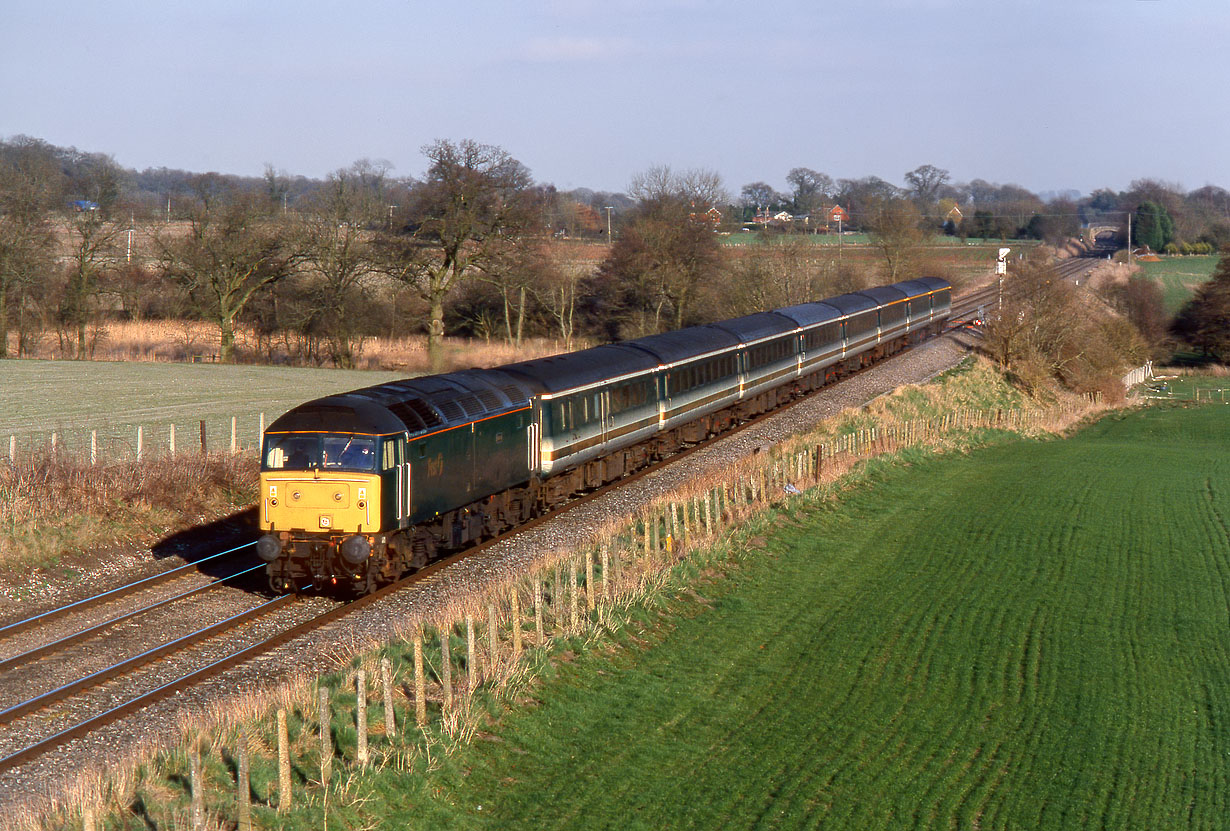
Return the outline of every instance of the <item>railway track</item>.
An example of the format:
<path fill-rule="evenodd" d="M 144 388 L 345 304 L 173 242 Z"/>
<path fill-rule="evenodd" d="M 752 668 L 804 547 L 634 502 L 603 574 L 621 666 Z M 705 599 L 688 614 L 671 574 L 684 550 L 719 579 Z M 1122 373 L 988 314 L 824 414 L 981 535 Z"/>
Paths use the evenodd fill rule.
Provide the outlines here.
<path fill-rule="evenodd" d="M 997 283 L 954 297 L 948 326 L 949 330 L 963 327 L 977 320 L 983 319 L 996 308 L 999 298 L 1000 288 Z M 1059 279 L 1081 279 L 1101 260 L 1100 256 L 1092 256 L 1074 257 L 1056 262 L 1051 268 Z"/>
<path fill-rule="evenodd" d="M 36 722 L 45 729 L 22 732 L 34 739 L 11 744 L 0 740 L 0 774 L 16 769 L 62 745 L 329 624 L 424 580 L 460 561 L 480 554 L 490 547 L 531 530 L 593 500 L 657 472 L 710 445 L 777 416 L 812 396 L 804 396 L 741 424 L 721 436 L 689 447 L 622 479 L 591 492 L 503 534 L 446 559 L 347 604 L 316 597 L 306 603 L 291 594 L 266 601 L 8 705 L 0 697 L 0 724 L 10 727 Z M 245 566 L 234 574 L 110 616 L 65 635 L 15 653 L 4 648 L 21 636 L 72 614 L 96 610 L 132 594 L 148 592 L 193 571 L 199 573 L 200 563 L 193 563 L 0 628 L 0 696 L 6 679 L 24 667 L 42 664 L 74 647 L 93 642 L 126 623 L 137 621 L 144 615 L 202 595 L 232 579 L 260 570 L 261 566 Z M 953 300 L 953 318 L 959 324 L 994 304 L 999 289 L 993 285 Z M 97 695 L 150 665 L 166 667 L 165 673 L 147 673 L 145 680 L 114 702 L 115 694 Z M 256 622 L 278 617 L 273 631 L 237 644 L 236 632 L 254 631 Z M 1091 268 L 1087 258 L 1062 262 L 1055 270 L 1065 279 Z M 207 559 L 234 556 L 255 544 L 250 542 Z M 288 610 L 311 604 L 328 608 L 303 609 L 302 614 L 288 615 Z M 106 706 L 88 704 L 91 698 L 106 698 Z M 181 660 L 195 654 L 194 661 Z"/>
<path fill-rule="evenodd" d="M 0 739 L 0 774 L 13 770 L 74 739 L 83 736 L 139 710 L 351 614 L 394 593 L 431 578 L 437 572 L 507 540 L 529 532 L 573 510 L 671 466 L 722 439 L 729 438 L 777 416 L 827 389 L 830 385 L 742 423 L 717 437 L 692 445 L 619 480 L 575 498 L 564 505 L 492 539 L 443 560 L 356 600 L 332 605 L 276 627 L 277 631 L 238 647 L 221 649 L 218 645 L 238 628 L 306 603 L 329 603 L 324 597 L 301 601 L 298 595 L 284 595 L 63 684 L 11 704 L 0 711 L 0 725 L 10 726 L 33 723 L 57 726 L 39 730 L 37 739 L 15 746 Z M 79 715 L 83 701 L 150 664 L 166 664 L 212 645 L 216 655 L 207 661 L 196 661 L 193 669 L 155 682 L 146 681 L 138 691 L 117 704 L 93 708 L 87 715 Z M 78 604 L 43 614 L 57 617 Z M 136 619 L 140 613 L 134 610 L 123 615 L 125 621 Z M 88 638 L 83 631 L 72 636 L 77 643 Z M 13 657 L 14 665 L 28 663 L 23 655 Z M 129 593 L 138 590 L 129 585 L 115 591 Z M 5 665 L 0 662 L 0 691 Z M 29 659 L 41 662 L 43 654 Z M 9 627 L 25 626 L 27 620 Z M 52 643 L 47 654 L 56 652 Z"/>

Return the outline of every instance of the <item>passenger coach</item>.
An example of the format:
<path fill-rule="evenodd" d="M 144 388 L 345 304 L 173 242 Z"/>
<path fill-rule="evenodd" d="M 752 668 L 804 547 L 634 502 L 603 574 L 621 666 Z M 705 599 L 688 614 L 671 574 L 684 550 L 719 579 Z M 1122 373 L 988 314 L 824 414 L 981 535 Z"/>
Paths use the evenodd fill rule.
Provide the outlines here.
<path fill-rule="evenodd" d="M 311 401 L 290 410 L 267 428 L 262 455 L 259 552 L 275 592 L 341 584 L 362 593 L 446 552 L 504 531 L 583 491 L 601 486 L 691 443 L 698 442 L 942 330 L 950 310 L 950 285 L 939 278 L 923 278 L 711 324 L 494 368 L 397 381 Z"/>

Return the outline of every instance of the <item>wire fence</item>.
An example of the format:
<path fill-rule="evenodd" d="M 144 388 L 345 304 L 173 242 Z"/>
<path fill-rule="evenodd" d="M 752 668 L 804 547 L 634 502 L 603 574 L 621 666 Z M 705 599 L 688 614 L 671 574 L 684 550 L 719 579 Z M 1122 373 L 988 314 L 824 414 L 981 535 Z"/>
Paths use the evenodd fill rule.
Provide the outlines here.
<path fill-rule="evenodd" d="M 196 422 L 140 425 L 120 431 L 114 428 L 56 431 L 44 435 L 10 434 L 7 441 L 7 457 L 10 462 L 16 462 L 19 454 L 35 454 L 41 452 L 73 454 L 94 464 L 122 461 L 142 461 L 171 457 L 184 453 L 205 453 L 258 454 L 266 423 L 263 411 L 255 421 L 234 416 L 227 421 L 223 419 L 200 420 Z"/>

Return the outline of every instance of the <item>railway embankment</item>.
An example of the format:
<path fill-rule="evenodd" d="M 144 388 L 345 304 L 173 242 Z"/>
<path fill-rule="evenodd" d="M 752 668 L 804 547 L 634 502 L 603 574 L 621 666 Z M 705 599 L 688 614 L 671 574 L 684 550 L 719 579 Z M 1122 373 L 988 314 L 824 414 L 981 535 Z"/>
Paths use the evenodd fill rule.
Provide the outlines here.
<path fill-rule="evenodd" d="M 193 810 L 189 793 L 209 794 L 207 811 L 236 819 L 235 764 L 241 743 L 253 777 L 246 792 L 257 794 L 256 811 L 274 817 L 285 799 L 309 812 L 320 810 L 324 800 L 346 801 L 346 783 L 358 782 L 362 760 L 409 769 L 475 735 L 492 715 L 515 705 L 552 666 L 577 651 L 607 643 L 614 632 L 652 630 L 655 607 L 727 567 L 732 539 L 761 513 L 802 494 L 831 500 L 870 456 L 969 448 L 1003 432 L 1058 432 L 1103 407 L 1076 395 L 1044 406 L 1024 399 L 983 363 L 945 372 L 965 353 L 960 345 L 943 340 L 913 351 L 796 407 L 644 480 L 444 572 L 413 592 L 387 599 L 349 621 L 179 696 L 173 706 L 158 706 L 0 778 L 0 796 L 10 805 L 43 802 L 37 795 L 54 791 L 62 821 L 89 809 L 124 808 L 153 788 L 167 816 Z M 371 697 L 366 751 L 359 744 L 358 670 L 362 670 L 363 701 Z M 335 724 L 325 732 L 330 744 L 321 750 L 321 689 Z M 276 760 L 284 755 L 295 774 L 284 787 Z M 69 788 L 63 773 L 70 765 L 88 772 Z M 193 748 L 207 748 L 195 765 Z M 204 778 L 190 786 L 193 768 Z M 931 378 L 931 384 L 901 386 Z"/>

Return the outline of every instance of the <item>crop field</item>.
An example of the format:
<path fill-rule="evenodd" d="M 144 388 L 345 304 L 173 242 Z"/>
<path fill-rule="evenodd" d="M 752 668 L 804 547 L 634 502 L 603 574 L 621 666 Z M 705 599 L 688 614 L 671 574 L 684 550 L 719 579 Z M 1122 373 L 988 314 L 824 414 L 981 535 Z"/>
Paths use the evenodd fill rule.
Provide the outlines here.
<path fill-rule="evenodd" d="M 1201 256 L 1167 257 L 1158 262 L 1148 262 L 1140 264 L 1146 276 L 1158 282 L 1162 287 L 1167 311 L 1173 315 L 1184 305 L 1198 286 L 1209 280 L 1219 261 L 1219 255 Z"/>
<path fill-rule="evenodd" d="M 258 441 L 259 416 L 265 412 L 266 424 L 292 406 L 315 397 L 404 377 L 404 373 L 353 371 L 325 369 L 190 364 L 6 360 L 0 362 L 0 454 L 7 455 L 9 436 L 16 435 L 19 449 L 49 442 L 53 430 L 61 447 L 88 451 L 90 431 L 97 429 L 100 447 L 131 454 L 135 447 L 137 426 L 142 426 L 145 450 L 167 446 L 170 425 L 175 423 L 179 448 L 199 446 L 199 421 L 206 420 L 209 445 L 213 450 L 229 447 L 232 416 L 237 419 L 238 440 L 247 448 Z"/>
<path fill-rule="evenodd" d="M 1160 407 L 1104 419 L 1068 441 L 1007 440 L 967 455 L 936 457 L 914 450 L 897 463 L 874 463 L 838 503 L 803 498 L 744 530 L 748 555 L 723 578 L 704 581 L 616 648 L 569 656 L 523 705 L 502 713 L 474 744 L 413 773 L 380 772 L 351 818 L 380 816 L 391 827 L 518 828 L 851 828 L 1112 829 L 1225 827 L 1230 813 L 1230 446 L 1230 409 L 1210 406 L 1184 409 Z"/>

